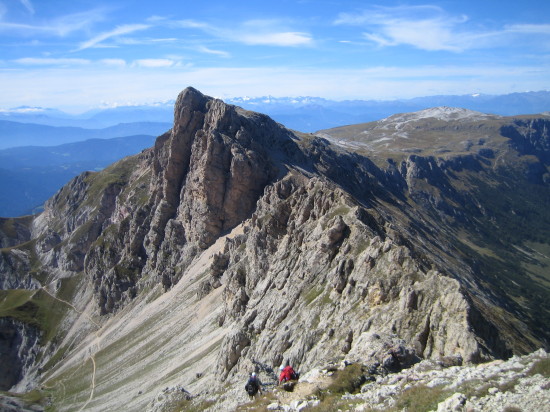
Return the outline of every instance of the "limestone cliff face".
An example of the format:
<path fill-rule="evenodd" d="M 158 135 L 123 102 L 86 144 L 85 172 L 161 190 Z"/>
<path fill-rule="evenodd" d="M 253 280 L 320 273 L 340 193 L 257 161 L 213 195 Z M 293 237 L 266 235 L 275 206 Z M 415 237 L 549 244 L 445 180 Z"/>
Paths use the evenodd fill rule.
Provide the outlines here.
<path fill-rule="evenodd" d="M 270 187 L 259 202 L 255 213 L 242 236 L 227 246 L 226 251 L 214 262 L 208 290 L 224 287 L 225 316 L 223 322 L 231 322 L 239 333 L 228 336 L 220 352 L 218 372 L 222 378 L 236 371 L 250 370 L 255 361 L 275 365 L 287 362 L 307 370 L 320 362 L 329 362 L 343 357 L 354 362 L 370 358 L 375 354 L 371 342 L 373 334 L 389 343 L 394 336 L 403 339 L 409 349 L 421 358 L 459 357 L 468 362 L 478 362 L 506 351 L 505 345 L 487 342 L 473 331 L 471 314 L 475 308 L 458 281 L 440 272 L 409 246 L 376 211 L 364 208 L 348 195 L 322 179 L 307 179 L 291 176 Z M 498 336 L 494 326 L 485 323 L 489 333 Z M 224 262 L 224 271 L 219 270 L 219 261 Z"/>
<path fill-rule="evenodd" d="M 144 240 L 144 246 L 150 263 L 148 269 L 156 269 L 162 273 L 164 283 L 168 288 L 180 278 L 173 270 L 180 258 L 187 260 L 194 255 L 196 249 L 201 250 L 209 246 L 222 234 L 233 228 L 251 215 L 256 202 L 266 185 L 282 172 L 284 167 L 277 158 L 278 154 L 294 150 L 293 135 L 266 116 L 244 111 L 221 101 L 206 97 L 190 87 L 180 94 L 175 105 L 174 127 L 170 134 L 156 143 L 152 163 L 153 173 L 151 188 L 153 202 L 151 226 Z M 174 253 L 179 246 L 182 250 Z"/>
<path fill-rule="evenodd" d="M 40 325 L 48 335 L 39 363 L 44 369 L 44 380 L 67 382 L 82 373 L 82 364 L 94 364 L 93 397 L 80 393 L 83 402 L 96 396 L 96 410 L 121 407 L 100 378 L 124 392 L 142 385 L 147 395 L 131 400 L 138 411 L 162 384 L 179 379 L 191 388 L 237 384 L 252 368 L 270 369 L 288 361 L 303 371 L 335 360 L 386 362 L 389 355 L 401 356 L 401 368 L 422 359 L 450 358 L 472 363 L 529 351 L 543 345 L 546 334 L 535 326 L 541 322 L 519 303 L 524 296 L 507 296 L 508 279 L 505 267 L 496 277 L 489 269 L 507 261 L 498 242 L 505 223 L 494 201 L 501 163 L 511 158 L 510 145 L 484 147 L 477 152 L 443 156 L 413 154 L 378 166 L 364 153 L 347 150 L 323 138 L 292 132 L 263 115 L 242 110 L 187 88 L 177 97 L 173 128 L 158 138 L 153 148 L 115 163 L 100 173 L 86 173 L 74 179 L 45 204 L 45 212 L 11 232 L 2 224 L 1 289 L 43 289 L 37 304 L 43 321 L 50 305 L 56 307 L 56 321 Z M 20 316 L 18 294 L 2 290 L 2 298 L 12 306 L 0 308 L 12 318 Z M 136 365 L 148 371 L 147 362 L 169 369 L 142 375 L 133 369 L 115 382 L 121 369 Z M 518 214 L 527 212 L 519 206 L 505 204 Z M 204 360 L 200 373 L 192 368 Z M 537 143 L 537 154 L 547 146 Z M 162 324 L 173 325 L 169 332 Z"/>

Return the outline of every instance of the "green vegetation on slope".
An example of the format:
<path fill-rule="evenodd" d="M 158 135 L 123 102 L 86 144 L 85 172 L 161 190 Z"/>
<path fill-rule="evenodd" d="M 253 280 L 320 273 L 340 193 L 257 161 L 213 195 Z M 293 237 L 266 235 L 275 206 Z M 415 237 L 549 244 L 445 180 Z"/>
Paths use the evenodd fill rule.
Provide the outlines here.
<path fill-rule="evenodd" d="M 57 300 L 41 289 L 35 290 L 0 290 L 0 317 L 9 317 L 24 323 L 38 327 L 42 332 L 42 343 L 44 344 L 52 340 L 58 334 L 60 323 L 67 311 L 67 304 Z"/>
<path fill-rule="evenodd" d="M 467 238 L 463 238 L 457 245 L 467 257 L 473 268 L 482 276 L 481 281 L 503 295 L 511 298 L 515 305 L 505 309 L 523 313 L 523 318 L 538 336 L 550 340 L 549 331 L 543 326 L 550 324 L 550 272 L 549 268 L 550 234 L 550 191 L 540 185 L 517 179 L 517 171 L 506 169 L 499 169 L 497 173 L 491 176 L 495 180 L 491 182 L 485 177 L 472 175 L 468 177 L 470 187 L 474 188 L 472 196 L 483 208 L 482 213 L 473 202 L 467 202 L 463 207 L 470 218 L 467 224 Z"/>
<path fill-rule="evenodd" d="M 131 156 L 113 164 L 100 172 L 94 173 L 90 173 L 86 175 L 86 182 L 89 186 L 87 196 L 86 204 L 94 205 L 105 193 L 108 187 L 113 186 L 123 186 L 127 183 L 132 172 L 135 171 L 138 161 L 138 156 Z"/>

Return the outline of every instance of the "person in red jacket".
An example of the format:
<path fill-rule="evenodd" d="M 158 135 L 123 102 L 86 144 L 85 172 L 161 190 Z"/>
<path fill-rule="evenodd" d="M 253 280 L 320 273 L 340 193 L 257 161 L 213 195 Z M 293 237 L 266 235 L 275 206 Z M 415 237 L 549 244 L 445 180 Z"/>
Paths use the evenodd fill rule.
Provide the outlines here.
<path fill-rule="evenodd" d="M 281 370 L 279 378 L 279 384 L 292 380 L 296 379 L 296 374 L 292 367 L 289 365 L 285 367 L 281 366 L 280 370 Z"/>

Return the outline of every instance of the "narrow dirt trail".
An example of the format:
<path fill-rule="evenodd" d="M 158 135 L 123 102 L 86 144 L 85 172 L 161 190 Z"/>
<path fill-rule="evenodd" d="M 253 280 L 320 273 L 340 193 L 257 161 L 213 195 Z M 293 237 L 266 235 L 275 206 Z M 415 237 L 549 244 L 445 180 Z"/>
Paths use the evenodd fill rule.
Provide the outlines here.
<path fill-rule="evenodd" d="M 41 290 L 42 290 L 55 300 L 56 300 L 70 307 L 71 308 L 77 313 L 86 317 L 88 321 L 98 328 L 98 330 L 101 326 L 98 323 L 93 320 L 91 316 L 84 312 L 78 310 L 74 305 L 67 301 L 59 298 L 54 295 L 47 289 L 48 285 L 46 285 L 36 291 Z"/>
<path fill-rule="evenodd" d="M 94 331 L 95 337 L 95 350 L 91 352 L 89 356 L 84 363 L 91 359 L 92 367 L 91 385 L 90 392 L 90 396 L 84 404 L 78 411 L 83 411 L 87 406 L 93 398 L 96 384 L 95 380 L 96 378 L 96 369 L 95 354 L 99 352 L 100 346 L 101 337 L 99 333 L 101 327 L 88 313 L 78 310 L 74 305 L 67 301 L 59 298 L 53 294 L 47 289 L 48 285 L 44 285 L 42 288 L 38 289 L 36 293 L 40 290 L 42 290 L 55 300 L 60 302 L 68 306 L 73 310 L 80 315 L 85 317 L 89 322 L 98 329 Z M 63 382 L 59 383 L 63 386 L 64 391 L 65 393 L 65 386 Z"/>
<path fill-rule="evenodd" d="M 100 388 L 104 385 L 118 385 L 119 380 L 135 381 L 144 388 L 153 387 L 148 391 L 154 394 L 170 383 L 165 383 L 164 379 L 176 380 L 175 376 L 182 375 L 177 370 L 174 362 L 179 362 L 181 367 L 190 368 L 197 356 L 206 354 L 210 357 L 199 366 L 203 369 L 215 361 L 215 343 L 221 340 L 226 332 L 223 328 L 216 327 L 205 331 L 198 345 L 188 338 L 189 342 L 180 336 L 197 336 L 204 332 L 199 327 L 206 318 L 211 318 L 207 325 L 217 324 L 220 297 L 224 288 L 217 289 L 201 301 L 195 301 L 201 278 L 212 263 L 215 254 L 223 250 L 226 239 L 242 233 L 244 229 L 239 226 L 229 234 L 217 240 L 211 247 L 204 251 L 186 268 L 183 282 L 178 282 L 172 289 L 157 296 L 150 300 L 146 296 L 140 300 L 134 301 L 124 309 L 101 325 L 92 319 L 93 305 L 88 306 L 81 311 L 68 301 L 55 297 L 49 290 L 44 289 L 52 298 L 66 305 L 80 315 L 82 321 L 94 325 L 97 330 L 88 332 L 88 338 L 84 339 L 77 347 L 71 350 L 68 357 L 57 370 L 53 371 L 50 379 L 59 379 L 54 385 L 68 384 L 66 372 L 75 367 L 81 370 L 78 375 L 81 380 L 86 367 L 85 379 L 90 378 L 90 385 L 86 387 L 86 392 L 80 391 L 78 402 L 72 398 L 71 411 L 96 410 L 96 402 L 102 403 L 103 410 L 121 410 L 131 408 L 143 407 L 144 400 L 151 401 L 151 396 L 136 396 L 131 385 L 125 383 L 116 400 L 106 396 Z M 148 325 L 149 329 L 146 336 L 125 352 L 121 352 L 116 363 L 121 369 L 117 379 L 113 378 L 114 370 L 112 366 L 102 364 L 103 350 L 123 341 L 124 337 L 142 334 L 143 325 Z M 128 363 L 123 363 L 129 359 L 134 359 L 136 348 L 142 349 L 142 355 L 149 353 L 151 347 L 155 347 L 156 354 L 153 358 L 165 367 L 155 367 L 148 370 L 149 378 L 146 382 L 132 377 L 142 372 L 146 365 L 141 358 Z M 205 352 L 211 346 L 213 350 Z M 195 376 L 194 369 L 190 376 Z M 163 319 L 160 324 L 157 319 Z"/>
<path fill-rule="evenodd" d="M 91 354 L 89 359 L 91 359 L 93 367 L 91 383 L 91 389 L 89 398 L 79 410 L 79 412 L 84 410 L 92 400 L 94 396 L 95 386 L 96 366 L 95 359 L 93 354 Z M 96 349 L 99 350 L 99 348 Z"/>

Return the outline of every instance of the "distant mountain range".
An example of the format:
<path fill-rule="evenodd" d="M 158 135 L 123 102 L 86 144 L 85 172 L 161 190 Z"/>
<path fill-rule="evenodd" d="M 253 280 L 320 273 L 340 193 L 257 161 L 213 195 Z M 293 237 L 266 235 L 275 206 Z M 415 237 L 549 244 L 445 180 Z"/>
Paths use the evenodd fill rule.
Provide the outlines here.
<path fill-rule="evenodd" d="M 290 128 L 304 132 L 312 132 L 323 129 L 378 120 L 398 113 L 419 111 L 430 107 L 443 106 L 457 107 L 498 115 L 535 114 L 550 111 L 550 92 L 545 91 L 499 95 L 489 95 L 479 94 L 430 96 L 404 100 L 351 100 L 339 101 L 329 100 L 318 97 L 276 97 L 268 96 L 251 98 L 243 97 L 224 99 L 224 102 L 267 114 L 272 118 Z M 125 106 L 93 110 L 79 115 L 72 115 L 53 109 L 34 107 L 21 107 L 0 112 L 0 120 L 60 127 L 79 127 L 89 129 L 100 129 L 118 125 L 122 123 L 165 123 L 163 132 L 169 128 L 173 120 L 173 110 L 174 100 L 150 105 L 134 106 Z M 5 140 L 5 132 L 0 131 L 0 138 Z M 135 133 L 150 133 L 143 130 Z M 93 138 L 101 136 L 88 136 L 85 138 Z"/>
<path fill-rule="evenodd" d="M 173 101 L 169 104 L 164 103 L 141 106 L 123 106 L 112 108 L 99 108 L 80 114 L 69 114 L 56 109 L 37 107 L 29 107 L 25 106 L 6 110 L 0 110 L 0 120 L 28 123 L 59 127 L 80 127 L 90 129 L 99 129 L 117 125 L 121 123 L 141 123 L 145 122 L 154 123 L 167 123 L 170 128 L 173 121 Z"/>
<path fill-rule="evenodd" d="M 322 129 L 379 120 L 397 113 L 405 113 L 418 111 L 433 107 L 445 106 L 461 108 L 492 114 L 504 115 L 537 114 L 550 110 L 550 92 L 546 91 L 535 92 L 517 93 L 502 95 L 485 95 L 481 94 L 432 96 L 403 100 L 380 101 L 376 100 L 356 100 L 336 101 L 313 97 L 283 98 L 268 97 L 254 98 L 236 98 L 225 101 L 250 110 L 266 113 L 279 122 L 290 128 L 304 132 L 313 132 Z"/>
<path fill-rule="evenodd" d="M 31 123 L 25 123 L 12 121 L 0 120 L 0 149 L 10 148 L 24 146 L 51 146 L 93 139 L 108 139 L 141 134 L 142 135 L 149 135 L 158 136 L 170 128 L 172 124 L 165 122 L 145 122 L 121 123 L 101 129 L 88 129 L 81 127 L 53 126 Z"/>
<path fill-rule="evenodd" d="M 43 203 L 75 176 L 85 171 L 97 171 L 122 158 L 139 152 L 153 145 L 156 137 L 149 135 L 137 135 L 110 139 L 92 139 L 84 141 L 49 147 L 27 146 L 0 150 L 0 216 L 18 216 L 32 213 L 41 209 Z"/>
<path fill-rule="evenodd" d="M 141 106 L 128 106 L 93 110 L 79 115 L 71 115 L 55 109 L 35 107 L 22 107 L 0 111 L 0 149 L 12 148 L 14 150 L 0 150 L 0 216 L 15 216 L 29 213 L 52 195 L 71 178 L 85 170 L 100 170 L 108 164 L 152 145 L 155 138 L 171 128 L 174 112 L 173 101 Z M 288 128 L 305 132 L 311 132 L 353 124 L 360 124 L 377 120 L 399 113 L 412 112 L 438 106 L 457 107 L 491 114 L 510 115 L 550 112 L 550 92 L 541 91 L 500 95 L 429 96 L 406 100 L 378 101 L 374 100 L 357 100 L 337 101 L 314 97 L 242 97 L 226 99 L 226 103 L 233 104 L 249 110 L 265 113 Z M 85 142 L 81 144 L 69 145 L 75 142 Z M 114 139 L 105 142 L 99 139 Z"/>

